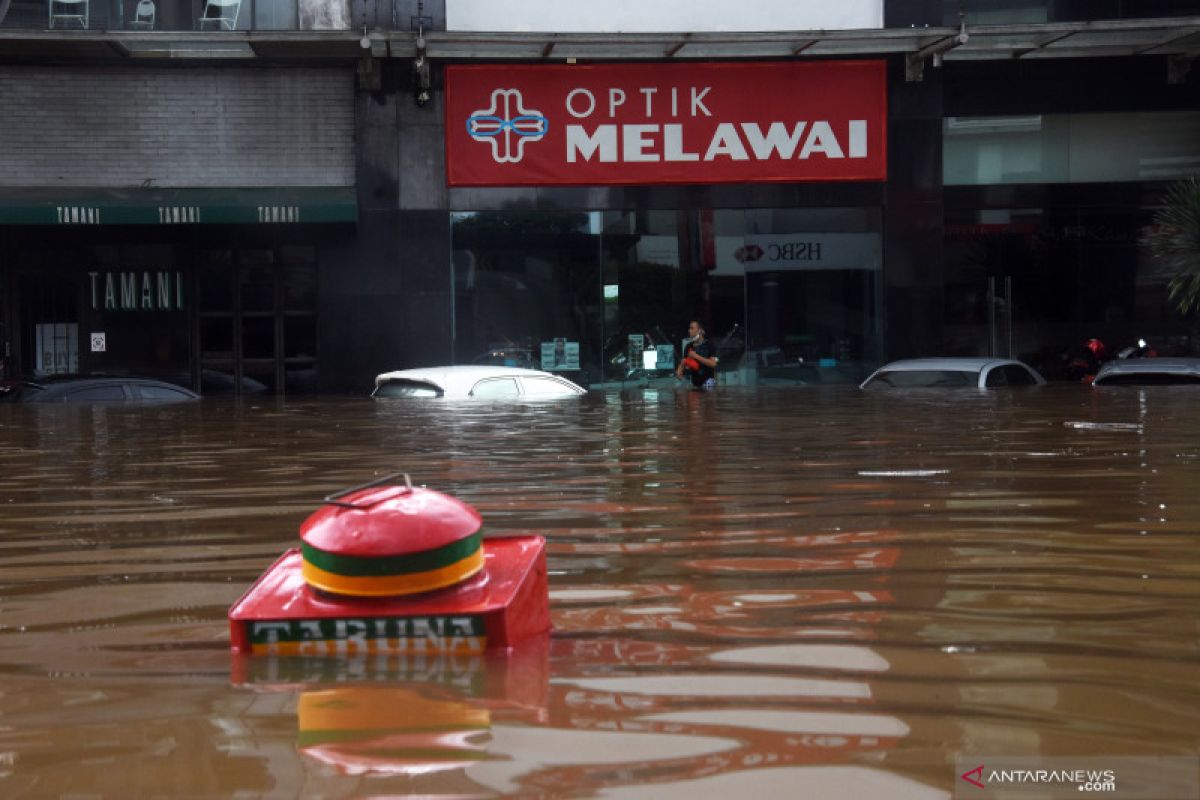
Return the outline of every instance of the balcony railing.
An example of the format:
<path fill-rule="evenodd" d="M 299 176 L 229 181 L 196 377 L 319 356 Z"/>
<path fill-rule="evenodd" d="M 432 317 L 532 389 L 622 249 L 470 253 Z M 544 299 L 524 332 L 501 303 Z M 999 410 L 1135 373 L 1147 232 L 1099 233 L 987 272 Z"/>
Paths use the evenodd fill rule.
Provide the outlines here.
<path fill-rule="evenodd" d="M 373 30 L 409 29 L 409 20 L 405 18 L 402 25 L 391 24 L 393 16 L 406 10 L 398 7 L 394 0 L 244 0 L 0 0 L 0 30 L 82 30 L 105 31 L 144 30 L 169 31 L 284 31 L 357 30 L 367 23 Z"/>

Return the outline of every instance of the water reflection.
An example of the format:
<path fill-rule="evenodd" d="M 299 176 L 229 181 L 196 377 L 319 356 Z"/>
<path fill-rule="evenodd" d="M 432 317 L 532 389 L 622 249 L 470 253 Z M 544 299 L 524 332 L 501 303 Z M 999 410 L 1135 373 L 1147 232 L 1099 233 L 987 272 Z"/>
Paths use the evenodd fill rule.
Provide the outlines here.
<path fill-rule="evenodd" d="M 298 700 L 298 751 L 346 775 L 376 774 L 420 776 L 432 773 L 461 769 L 486 757 L 486 750 L 479 740 L 492 726 L 489 710 L 452 698 L 435 699 L 405 688 L 359 687 L 304 690 Z"/>
<path fill-rule="evenodd" d="M 906 396 L 830 388 L 593 394 L 570 406 L 418 405 L 364 400 L 210 402 L 158 410 L 0 407 L 0 791 L 5 795 L 363 796 L 378 795 L 672 797 L 762 795 L 933 797 L 951 792 L 955 754 L 1190 754 L 1200 747 L 1200 709 L 1195 702 L 1200 568 L 1200 427 L 1193 394 L 1174 390 L 1100 393 L 1071 385 L 1034 392 Z M 538 658 L 427 663 L 231 661 L 226 610 L 271 561 L 296 542 L 298 526 L 325 494 L 399 469 L 480 509 L 488 537 L 533 533 L 547 537 L 554 635 Z"/>

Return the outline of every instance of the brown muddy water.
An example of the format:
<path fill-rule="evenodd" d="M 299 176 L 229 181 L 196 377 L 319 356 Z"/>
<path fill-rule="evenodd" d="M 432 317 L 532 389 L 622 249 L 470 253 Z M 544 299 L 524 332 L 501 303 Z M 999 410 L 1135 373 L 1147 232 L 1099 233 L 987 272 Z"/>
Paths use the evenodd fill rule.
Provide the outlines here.
<path fill-rule="evenodd" d="M 512 405 L 346 399 L 216 401 L 160 409 L 0 407 L 0 797 L 19 797 L 716 797 L 945 797 L 955 790 L 955 756 L 1196 755 L 1200 736 L 1200 394 L 1186 388 L 1100 390 L 1062 385 L 1015 392 L 863 393 L 851 387 L 592 394 L 577 402 Z M 553 636 L 506 658 L 432 657 L 385 660 L 232 659 L 226 610 L 280 553 L 296 544 L 299 525 L 326 495 L 395 470 L 476 506 L 490 536 L 539 533 L 548 539 Z"/>

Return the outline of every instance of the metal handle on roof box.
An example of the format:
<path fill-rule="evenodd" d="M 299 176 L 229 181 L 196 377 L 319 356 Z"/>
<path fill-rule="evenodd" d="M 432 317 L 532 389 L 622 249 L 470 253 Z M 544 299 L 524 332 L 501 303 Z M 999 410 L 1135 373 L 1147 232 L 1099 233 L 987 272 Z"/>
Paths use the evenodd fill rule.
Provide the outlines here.
<path fill-rule="evenodd" d="M 406 491 L 411 492 L 413 488 L 409 475 L 404 472 L 397 472 L 385 476 L 374 481 L 346 489 L 336 493 L 325 496 L 322 501 L 323 503 L 345 508 L 358 509 L 369 508 L 371 504 L 359 504 L 343 502 L 338 499 L 358 491 L 394 483 L 395 479 L 402 476 L 404 480 Z"/>

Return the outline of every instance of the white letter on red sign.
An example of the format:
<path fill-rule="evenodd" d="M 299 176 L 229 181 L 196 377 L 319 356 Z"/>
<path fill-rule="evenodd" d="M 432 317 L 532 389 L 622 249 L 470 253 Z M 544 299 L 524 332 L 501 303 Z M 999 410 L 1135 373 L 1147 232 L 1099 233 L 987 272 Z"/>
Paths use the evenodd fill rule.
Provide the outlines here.
<path fill-rule="evenodd" d="M 589 90 L 582 88 L 573 89 L 567 96 L 566 101 L 566 110 L 573 116 L 577 118 L 584 118 L 591 115 L 595 108 L 595 98 Z M 579 94 L 586 95 L 589 104 L 586 111 L 578 112 L 573 108 L 573 99 Z"/>
<path fill-rule="evenodd" d="M 867 157 L 867 120 L 851 120 L 849 123 L 849 156 L 852 158 L 863 158 Z"/>
<path fill-rule="evenodd" d="M 623 144 L 623 161 L 628 162 L 656 162 L 660 160 L 660 156 L 656 153 L 646 153 L 647 148 L 653 147 L 655 143 L 650 136 L 660 130 L 658 125 L 625 125 L 622 132 Z"/>
<path fill-rule="evenodd" d="M 742 123 L 741 127 L 746 139 L 758 160 L 766 160 L 770 158 L 772 151 L 777 151 L 781 159 L 789 159 L 793 156 L 807 123 L 800 120 L 789 135 L 784 124 L 780 122 L 772 122 L 765 137 L 757 123 Z"/>
<path fill-rule="evenodd" d="M 582 155 L 584 161 L 589 161 L 599 150 L 599 162 L 611 162 L 617 161 L 617 125 L 598 125 L 594 134 L 589 137 L 583 127 L 578 125 L 566 125 L 567 153 L 567 162 L 572 163 L 576 162 L 576 153 Z"/>
<path fill-rule="evenodd" d="M 609 114 L 610 118 L 615 117 L 616 108 L 625 103 L 626 95 L 624 91 L 618 88 L 610 88 L 609 93 Z"/>
<path fill-rule="evenodd" d="M 716 155 L 727 155 L 733 160 L 748 160 L 749 158 L 741 141 L 737 134 L 736 129 L 732 123 L 719 123 L 704 157 L 704 161 L 712 161 Z"/>
<path fill-rule="evenodd" d="M 652 96 L 656 93 L 657 89 L 656 87 L 643 87 L 638 90 L 645 96 L 646 104 L 646 110 L 645 114 L 648 119 L 652 116 Z"/>
<path fill-rule="evenodd" d="M 664 147 L 664 160 L 673 162 L 682 161 L 699 161 L 699 154 L 684 152 L 682 138 L 682 124 L 667 124 L 663 127 Z"/>
<path fill-rule="evenodd" d="M 829 158 L 843 158 L 844 154 L 828 122 L 824 121 L 817 121 L 812 123 L 809 134 L 799 155 L 801 159 L 807 158 L 813 152 L 821 152 Z"/>
<path fill-rule="evenodd" d="M 702 92 L 697 93 L 696 87 L 691 87 L 691 95 L 692 117 L 697 116 L 697 109 L 702 109 L 705 116 L 711 116 L 710 111 L 704 106 L 702 101 L 704 97 L 711 89 L 711 87 L 705 87 Z"/>

